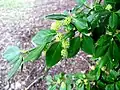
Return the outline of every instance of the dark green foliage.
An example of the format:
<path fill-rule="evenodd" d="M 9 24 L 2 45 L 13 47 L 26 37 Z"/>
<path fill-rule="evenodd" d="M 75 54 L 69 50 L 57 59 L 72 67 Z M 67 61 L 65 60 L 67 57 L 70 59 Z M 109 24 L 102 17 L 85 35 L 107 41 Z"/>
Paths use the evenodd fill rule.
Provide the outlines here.
<path fill-rule="evenodd" d="M 77 37 L 73 38 L 70 42 L 70 48 L 68 50 L 68 57 L 74 57 L 78 52 L 80 48 L 81 40 L 80 42 L 80 37 Z"/>
<path fill-rule="evenodd" d="M 46 18 L 48 19 L 57 20 L 61 20 L 66 19 L 64 18 L 68 16 L 64 14 L 50 14 L 52 15 L 47 15 Z"/>
<path fill-rule="evenodd" d="M 61 56 L 61 48 L 62 50 L 61 43 L 59 42 L 57 42 L 51 45 L 51 46 L 46 53 L 46 63 L 48 67 L 51 67 L 59 62 L 62 57 Z"/>

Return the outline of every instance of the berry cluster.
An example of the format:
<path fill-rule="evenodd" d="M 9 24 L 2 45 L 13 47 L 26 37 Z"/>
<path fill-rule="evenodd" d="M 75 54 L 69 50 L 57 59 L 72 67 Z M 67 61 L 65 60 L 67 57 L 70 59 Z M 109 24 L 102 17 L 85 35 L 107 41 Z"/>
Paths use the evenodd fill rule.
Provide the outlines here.
<path fill-rule="evenodd" d="M 54 30 L 59 30 L 61 26 L 62 26 L 61 21 L 56 21 L 51 24 L 51 29 Z"/>
<path fill-rule="evenodd" d="M 61 51 L 61 55 L 65 58 L 67 58 L 68 54 L 67 48 L 68 49 L 70 45 L 69 40 L 63 40 L 62 43 L 63 50 Z"/>
<path fill-rule="evenodd" d="M 64 22 L 63 20 L 63 25 L 69 25 L 70 24 L 72 20 L 71 17 L 66 17 L 68 18 L 65 18 Z"/>

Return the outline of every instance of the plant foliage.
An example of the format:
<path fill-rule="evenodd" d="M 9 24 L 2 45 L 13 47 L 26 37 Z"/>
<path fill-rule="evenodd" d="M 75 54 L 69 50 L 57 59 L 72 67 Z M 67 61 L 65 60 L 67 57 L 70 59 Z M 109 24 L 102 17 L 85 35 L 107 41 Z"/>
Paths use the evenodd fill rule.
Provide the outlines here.
<path fill-rule="evenodd" d="M 33 61 L 39 59 L 40 56 L 43 51 L 46 52 L 46 66 L 50 68 L 58 63 L 60 60 L 68 58 L 74 57 L 80 49 L 89 54 L 94 58 L 95 58 L 96 65 L 91 68 L 88 73 L 84 74 L 83 73 L 67 74 L 62 73 L 54 76 L 55 77 L 48 76 L 46 77 L 48 88 L 48 90 L 120 90 L 120 36 L 120 25 L 119 27 L 120 21 L 120 0 L 94 0 L 93 5 L 90 6 L 87 2 L 87 0 L 75 0 L 78 4 L 69 12 L 61 14 L 51 14 L 45 17 L 48 19 L 56 20 L 51 24 L 51 28 L 46 30 L 41 30 L 32 38 L 32 42 L 34 43 L 36 47 L 31 50 L 26 51 L 22 51 L 17 47 L 16 46 L 8 47 L 4 53 L 3 56 L 5 59 L 13 64 L 13 68 L 11 70 L 8 74 L 9 75 L 9 79 L 13 76 L 19 67 L 26 62 Z M 62 28 L 62 33 L 61 31 Z"/>

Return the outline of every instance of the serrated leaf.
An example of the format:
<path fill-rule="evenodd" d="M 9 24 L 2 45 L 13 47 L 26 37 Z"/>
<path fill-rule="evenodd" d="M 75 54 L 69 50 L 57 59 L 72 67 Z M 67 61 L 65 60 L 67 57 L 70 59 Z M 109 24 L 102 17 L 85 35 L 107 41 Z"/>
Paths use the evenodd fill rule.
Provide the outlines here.
<path fill-rule="evenodd" d="M 113 12 L 109 18 L 109 25 L 111 28 L 111 29 L 115 30 L 117 27 L 118 20 L 117 22 L 118 18 L 118 16 L 114 13 Z M 113 32 L 114 32 L 114 31 L 113 30 Z"/>
<path fill-rule="evenodd" d="M 76 27 L 79 32 L 87 32 L 88 26 L 87 20 L 81 18 L 79 19 L 73 18 L 73 23 Z"/>
<path fill-rule="evenodd" d="M 42 51 L 44 48 L 46 44 L 45 43 L 41 45 L 40 45 L 28 53 L 29 54 L 25 57 L 23 62 L 25 63 L 25 62 L 37 60 L 40 56 L 42 52 Z"/>
<path fill-rule="evenodd" d="M 62 47 L 60 42 L 57 42 L 51 45 L 51 46 L 46 53 L 46 64 L 48 67 L 52 67 L 54 65 L 59 62 L 62 57 L 61 56 L 61 51 Z"/>
<path fill-rule="evenodd" d="M 93 54 L 95 49 L 94 44 L 94 43 L 93 39 L 89 36 L 84 36 L 82 42 L 82 44 L 81 49 L 87 53 L 89 54 Z"/>
<path fill-rule="evenodd" d="M 22 61 L 22 56 L 20 56 L 20 57 L 13 66 L 12 68 L 8 73 L 8 77 L 7 78 L 8 80 L 13 77 L 13 76 L 17 71 L 21 65 Z"/>
<path fill-rule="evenodd" d="M 40 30 L 32 39 L 32 43 L 33 41 L 36 45 L 40 45 L 44 43 L 50 42 L 56 34 L 56 31 L 52 30 Z"/>
<path fill-rule="evenodd" d="M 81 42 L 80 41 L 80 37 L 79 36 L 74 38 L 70 41 L 70 46 L 68 50 L 68 57 L 72 57 L 76 55 L 78 52 L 79 51 Z"/>
<path fill-rule="evenodd" d="M 62 20 L 66 18 L 68 16 L 64 14 L 51 14 L 49 15 L 48 15 L 44 18 L 55 20 Z"/>
<path fill-rule="evenodd" d="M 8 61 L 10 62 L 15 59 L 15 61 L 19 58 L 20 54 L 20 49 L 16 46 L 8 46 L 4 53 L 3 54 L 3 58 L 4 58 Z"/>

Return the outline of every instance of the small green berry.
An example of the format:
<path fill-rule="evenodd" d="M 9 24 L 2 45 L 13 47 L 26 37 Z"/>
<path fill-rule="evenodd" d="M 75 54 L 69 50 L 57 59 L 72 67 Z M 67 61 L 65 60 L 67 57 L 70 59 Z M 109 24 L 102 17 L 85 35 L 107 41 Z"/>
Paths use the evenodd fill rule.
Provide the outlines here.
<path fill-rule="evenodd" d="M 68 40 L 63 40 L 62 43 L 62 47 L 65 48 L 69 48 L 70 44 Z"/>
<path fill-rule="evenodd" d="M 61 41 L 63 37 L 62 33 L 57 33 L 55 40 L 56 39 L 55 41 Z"/>
<path fill-rule="evenodd" d="M 67 49 L 63 49 L 61 52 L 61 55 L 65 58 L 67 58 L 68 54 L 68 53 Z"/>
<path fill-rule="evenodd" d="M 72 17 L 66 17 L 64 21 L 63 20 L 63 25 L 69 25 L 70 24 L 72 19 L 70 18 Z"/>
<path fill-rule="evenodd" d="M 51 29 L 54 30 L 59 30 L 61 26 L 62 25 L 60 21 L 56 21 L 51 24 Z"/>

